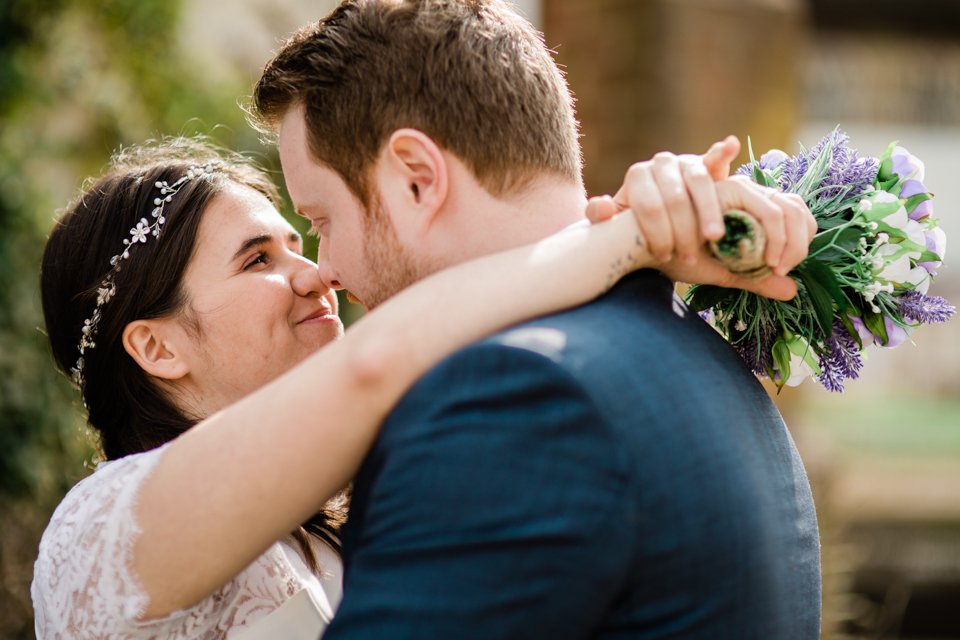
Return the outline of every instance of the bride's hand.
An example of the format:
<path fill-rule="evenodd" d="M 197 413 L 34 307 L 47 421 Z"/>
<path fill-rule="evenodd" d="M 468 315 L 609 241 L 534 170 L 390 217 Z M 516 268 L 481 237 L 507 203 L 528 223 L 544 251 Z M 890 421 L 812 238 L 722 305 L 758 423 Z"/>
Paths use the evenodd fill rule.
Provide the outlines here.
<path fill-rule="evenodd" d="M 771 274 L 759 278 L 737 275 L 731 272 L 712 256 L 701 236 L 697 257 L 692 263 L 674 259 L 660 266 L 660 270 L 674 280 L 688 283 L 707 284 L 746 290 L 770 298 L 789 300 L 797 294 L 796 283 L 787 274 L 807 256 L 809 245 L 817 229 L 815 220 L 804 202 L 794 194 L 784 194 L 756 184 L 741 176 L 735 176 L 715 184 L 717 198 L 723 210 L 738 209 L 749 212 L 764 229 L 767 239 L 764 255 L 767 265 L 771 266 Z"/>
<path fill-rule="evenodd" d="M 622 210 L 629 208 L 635 212 L 638 224 L 647 240 L 651 254 L 662 262 L 669 262 L 676 254 L 692 262 L 702 239 L 693 233 L 698 227 L 706 240 L 718 240 L 723 234 L 722 214 L 715 192 L 713 182 L 728 178 L 731 163 L 740 152 L 740 142 L 734 135 L 712 145 L 704 155 L 677 155 L 667 152 L 658 153 L 652 160 L 633 164 L 627 171 L 623 185 L 613 197 L 603 196 L 591 198 L 586 213 L 592 223 L 609 219 Z"/>
<path fill-rule="evenodd" d="M 739 151 L 739 142 L 731 137 L 715 144 L 704 156 L 679 156 L 669 153 L 659 153 L 653 160 L 633 165 L 628 172 L 623 185 L 614 198 L 607 196 L 591 199 L 586 213 L 592 222 L 604 221 L 626 208 L 632 209 L 653 256 L 662 263 L 657 267 L 674 280 L 744 289 L 768 297 L 786 300 L 796 295 L 796 284 L 786 274 L 806 257 L 810 241 L 816 232 L 816 221 L 799 197 L 756 185 L 746 178 L 737 176 L 715 184 L 714 179 L 723 179 L 729 171 L 730 163 Z M 722 210 L 743 209 L 753 215 L 763 227 L 767 237 L 765 259 L 772 271 L 771 275 L 761 278 L 747 278 L 733 274 L 713 259 L 706 249 L 705 242 L 723 236 Z"/>

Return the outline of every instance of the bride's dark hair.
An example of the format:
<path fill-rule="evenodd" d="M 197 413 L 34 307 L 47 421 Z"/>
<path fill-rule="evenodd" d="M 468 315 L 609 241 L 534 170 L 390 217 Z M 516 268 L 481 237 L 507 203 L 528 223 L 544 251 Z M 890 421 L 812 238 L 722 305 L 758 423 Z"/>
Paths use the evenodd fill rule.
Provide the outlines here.
<path fill-rule="evenodd" d="M 103 456 L 110 460 L 152 449 L 177 437 L 204 417 L 185 413 L 163 386 L 144 372 L 122 346 L 122 332 L 130 321 L 179 315 L 200 330 L 190 313 L 183 287 L 183 276 L 193 255 L 203 212 L 212 199 L 232 182 L 259 191 L 276 205 L 280 200 L 274 183 L 246 158 L 195 139 L 169 138 L 157 143 L 123 149 L 115 155 L 104 174 L 88 182 L 58 220 L 46 244 L 41 267 L 41 294 L 47 334 L 58 366 L 68 376 L 78 361 L 82 327 L 97 305 L 98 287 L 111 269 L 110 259 L 122 251 L 124 238 L 130 238 L 130 230 L 153 210 L 158 180 L 173 184 L 193 167 L 212 163 L 217 167 L 210 177 L 188 180 L 164 207 L 165 222 L 160 237 L 135 246 L 114 277 L 116 293 L 103 308 L 93 348 L 85 351 L 81 390 L 91 426 L 97 435 Z M 338 530 L 345 517 L 346 500 L 339 496 L 303 526 L 338 547 Z M 316 566 L 315 557 L 302 530 L 294 533 L 307 558 Z"/>

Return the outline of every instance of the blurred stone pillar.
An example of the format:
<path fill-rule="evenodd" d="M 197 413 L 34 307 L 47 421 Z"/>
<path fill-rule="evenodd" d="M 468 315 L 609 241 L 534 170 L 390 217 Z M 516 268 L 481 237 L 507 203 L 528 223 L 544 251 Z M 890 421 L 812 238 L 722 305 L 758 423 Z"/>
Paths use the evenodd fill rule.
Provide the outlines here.
<path fill-rule="evenodd" d="M 554 48 L 577 98 L 577 110 L 582 126 L 586 185 L 591 194 L 610 192 L 619 185 L 627 165 L 664 149 L 680 152 L 701 152 L 708 144 L 732 132 L 744 139 L 750 134 L 759 150 L 777 146 L 792 148 L 800 98 L 795 67 L 802 50 L 805 25 L 804 0 L 543 0 L 542 17 L 547 43 Z"/>

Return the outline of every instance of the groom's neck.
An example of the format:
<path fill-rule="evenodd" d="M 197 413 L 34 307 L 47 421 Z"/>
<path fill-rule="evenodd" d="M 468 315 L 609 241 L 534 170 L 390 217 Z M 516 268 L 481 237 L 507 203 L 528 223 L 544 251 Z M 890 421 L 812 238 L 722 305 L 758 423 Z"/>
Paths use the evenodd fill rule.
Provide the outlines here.
<path fill-rule="evenodd" d="M 547 176 L 526 186 L 518 193 L 498 198 L 481 189 L 477 192 L 466 191 L 456 195 L 452 207 L 457 213 L 451 219 L 451 224 L 446 230 L 452 250 L 445 261 L 448 265 L 537 241 L 585 219 L 586 197 L 582 184 Z"/>

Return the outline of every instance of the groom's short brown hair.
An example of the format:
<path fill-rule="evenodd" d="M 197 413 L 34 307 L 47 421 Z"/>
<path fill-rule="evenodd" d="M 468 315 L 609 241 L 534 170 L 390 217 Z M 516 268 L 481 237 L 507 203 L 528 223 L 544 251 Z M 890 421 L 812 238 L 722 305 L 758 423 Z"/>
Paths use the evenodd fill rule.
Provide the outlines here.
<path fill-rule="evenodd" d="M 501 0 L 346 0 L 325 18 L 296 32 L 267 65 L 254 91 L 252 109 L 256 125 L 264 132 L 275 133 L 282 118 L 293 107 L 303 103 L 310 148 L 317 160 L 340 174 L 349 188 L 367 206 L 371 200 L 367 176 L 390 133 L 404 127 L 418 128 L 463 161 L 487 190 L 498 197 L 520 188 L 535 176 L 547 173 L 580 182 L 581 160 L 573 102 L 564 79 L 537 31 Z"/>

